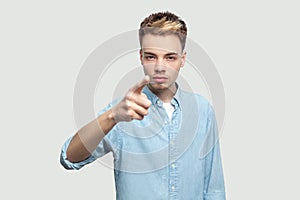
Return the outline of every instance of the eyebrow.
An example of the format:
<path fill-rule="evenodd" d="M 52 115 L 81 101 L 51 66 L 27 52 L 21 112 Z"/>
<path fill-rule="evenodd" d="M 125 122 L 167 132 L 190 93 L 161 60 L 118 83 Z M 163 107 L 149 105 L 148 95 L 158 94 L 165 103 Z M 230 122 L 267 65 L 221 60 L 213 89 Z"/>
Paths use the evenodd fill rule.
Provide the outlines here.
<path fill-rule="evenodd" d="M 174 52 L 171 52 L 169 53 L 163 55 L 166 56 L 176 55 L 181 56 L 179 54 Z M 157 56 L 155 53 L 144 51 L 143 54 L 148 54 L 152 55 Z"/>

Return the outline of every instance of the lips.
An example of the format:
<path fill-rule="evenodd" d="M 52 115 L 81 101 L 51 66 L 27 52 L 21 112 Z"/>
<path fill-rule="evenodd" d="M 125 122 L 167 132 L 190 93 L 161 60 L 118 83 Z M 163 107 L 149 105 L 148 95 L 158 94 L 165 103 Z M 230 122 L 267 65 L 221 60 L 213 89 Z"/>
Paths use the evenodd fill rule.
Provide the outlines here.
<path fill-rule="evenodd" d="M 167 81 L 168 78 L 163 76 L 156 76 L 152 78 L 155 82 L 159 83 L 163 83 Z"/>

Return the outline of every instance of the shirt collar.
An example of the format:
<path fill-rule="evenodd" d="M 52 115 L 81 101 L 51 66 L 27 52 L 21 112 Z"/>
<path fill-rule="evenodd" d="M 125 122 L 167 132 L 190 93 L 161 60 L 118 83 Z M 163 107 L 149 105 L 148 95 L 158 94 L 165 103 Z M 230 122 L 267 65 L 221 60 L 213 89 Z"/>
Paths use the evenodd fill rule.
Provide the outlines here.
<path fill-rule="evenodd" d="M 150 90 L 148 86 L 145 86 L 142 91 L 148 98 L 152 103 L 152 105 L 158 105 L 162 106 L 162 101 Z M 175 109 L 179 108 L 177 107 L 181 108 L 181 102 L 182 90 L 177 83 L 175 83 L 177 88 L 177 90 L 174 96 L 171 101 L 171 104 L 175 106 Z"/>

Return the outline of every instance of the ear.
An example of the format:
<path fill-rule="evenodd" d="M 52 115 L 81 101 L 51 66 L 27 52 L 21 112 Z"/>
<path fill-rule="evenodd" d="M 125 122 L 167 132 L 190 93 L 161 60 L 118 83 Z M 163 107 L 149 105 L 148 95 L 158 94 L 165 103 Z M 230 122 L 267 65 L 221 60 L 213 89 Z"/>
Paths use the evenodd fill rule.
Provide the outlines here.
<path fill-rule="evenodd" d="M 139 52 L 140 56 L 140 61 L 143 66 L 143 53 L 141 48 Z"/>
<path fill-rule="evenodd" d="M 181 58 L 181 65 L 180 66 L 181 68 L 184 67 L 185 62 L 186 58 L 186 51 L 183 51 Z"/>

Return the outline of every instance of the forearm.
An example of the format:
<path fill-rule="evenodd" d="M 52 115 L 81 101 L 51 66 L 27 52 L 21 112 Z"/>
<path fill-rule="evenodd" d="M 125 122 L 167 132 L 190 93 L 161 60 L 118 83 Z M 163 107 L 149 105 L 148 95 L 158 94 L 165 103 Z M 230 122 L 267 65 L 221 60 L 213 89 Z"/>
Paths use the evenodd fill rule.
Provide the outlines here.
<path fill-rule="evenodd" d="M 133 86 L 127 93 L 122 101 L 121 101 L 111 109 L 101 115 L 96 119 L 92 121 L 78 131 L 72 139 L 68 147 L 66 152 L 67 160 L 74 163 L 82 161 L 89 157 L 96 148 L 106 134 L 115 126 L 117 122 L 124 121 L 130 121 L 134 119 L 141 120 L 148 114 L 148 109 L 151 105 L 151 101 L 147 99 L 146 95 L 142 93 L 143 87 L 148 84 L 150 80 L 149 76 L 145 76 L 142 81 Z"/>
<path fill-rule="evenodd" d="M 67 155 L 67 159 L 71 162 L 79 162 L 89 157 L 91 154 L 96 148 L 106 134 L 114 127 L 116 123 L 113 118 L 111 114 L 111 110 L 109 110 L 98 117 L 80 129 L 74 136 L 71 141 L 69 145 L 66 153 Z"/>

